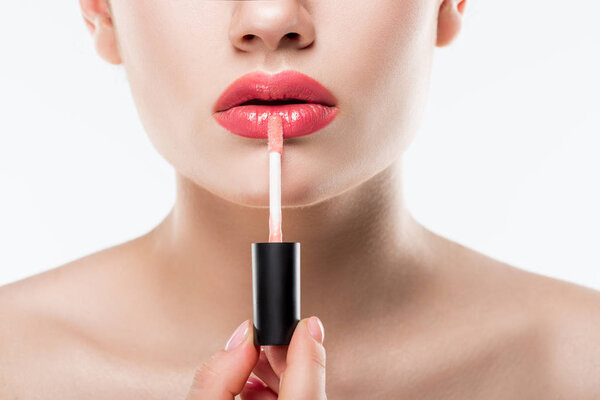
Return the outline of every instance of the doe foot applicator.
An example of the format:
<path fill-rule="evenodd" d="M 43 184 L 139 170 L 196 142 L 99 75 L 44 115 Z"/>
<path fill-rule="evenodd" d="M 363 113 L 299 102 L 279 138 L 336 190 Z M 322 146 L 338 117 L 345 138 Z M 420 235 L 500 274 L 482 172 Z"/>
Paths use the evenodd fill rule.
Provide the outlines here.
<path fill-rule="evenodd" d="M 270 115 L 268 119 L 269 188 L 269 242 L 251 243 L 252 259 L 253 315 L 254 335 L 254 345 L 289 345 L 292 336 L 296 326 L 300 320 L 300 242 L 282 242 L 281 183 L 281 159 L 283 151 L 283 129 L 280 115 Z"/>

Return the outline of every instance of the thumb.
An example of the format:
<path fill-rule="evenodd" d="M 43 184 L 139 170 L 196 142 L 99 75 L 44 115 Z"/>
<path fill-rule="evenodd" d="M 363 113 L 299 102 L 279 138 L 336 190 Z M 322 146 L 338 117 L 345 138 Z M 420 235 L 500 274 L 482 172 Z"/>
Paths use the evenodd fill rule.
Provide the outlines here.
<path fill-rule="evenodd" d="M 253 331 L 250 320 L 246 320 L 237 328 L 228 341 L 224 349 L 214 354 L 197 368 L 187 400 L 231 400 L 242 391 L 251 372 L 258 360 L 260 347 L 254 346 Z"/>
<path fill-rule="evenodd" d="M 323 344 L 324 336 L 324 329 L 319 317 L 313 316 L 298 322 L 288 348 L 286 360 L 286 367 L 280 377 L 279 398 L 283 400 L 297 400 L 302 399 L 325 400 L 326 396 L 325 390 L 326 376 L 325 370 L 326 354 Z"/>

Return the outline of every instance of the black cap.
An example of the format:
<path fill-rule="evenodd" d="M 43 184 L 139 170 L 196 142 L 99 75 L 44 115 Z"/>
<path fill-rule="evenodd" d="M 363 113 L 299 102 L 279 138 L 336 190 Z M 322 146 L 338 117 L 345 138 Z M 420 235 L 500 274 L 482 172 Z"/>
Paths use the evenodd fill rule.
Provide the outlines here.
<path fill-rule="evenodd" d="M 291 338 L 300 318 L 300 242 L 261 242 L 252 244 L 252 272 L 254 345 L 289 345 Z"/>

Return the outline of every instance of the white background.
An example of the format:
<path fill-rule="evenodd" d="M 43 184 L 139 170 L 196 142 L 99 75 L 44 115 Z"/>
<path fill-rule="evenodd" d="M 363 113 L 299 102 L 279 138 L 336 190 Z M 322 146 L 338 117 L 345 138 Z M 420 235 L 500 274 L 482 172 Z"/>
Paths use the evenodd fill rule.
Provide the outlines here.
<path fill-rule="evenodd" d="M 429 105 L 422 128 L 405 157 L 405 195 L 413 215 L 432 230 L 493 257 L 525 269 L 600 289 L 600 108 L 600 24 L 596 24 L 600 7 L 591 0 L 474 1 L 469 5 L 464 33 L 452 47 L 437 51 Z M 152 147 L 139 122 L 123 71 L 100 60 L 82 21 L 77 1 L 20 0 L 3 3 L 0 30 L 0 111 L 0 284 L 11 282 L 141 235 L 156 225 L 168 212 L 174 200 L 174 172 Z"/>

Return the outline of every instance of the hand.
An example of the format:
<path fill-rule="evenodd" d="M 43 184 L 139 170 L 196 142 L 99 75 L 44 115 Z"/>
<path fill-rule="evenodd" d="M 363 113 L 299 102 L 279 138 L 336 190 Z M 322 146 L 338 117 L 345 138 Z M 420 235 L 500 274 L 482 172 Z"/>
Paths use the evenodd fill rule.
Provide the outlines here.
<path fill-rule="evenodd" d="M 324 333 L 322 324 L 316 316 L 300 320 L 295 329 L 289 346 L 254 346 L 252 323 L 248 320 L 244 321 L 236 330 L 227 343 L 225 349 L 214 354 L 197 369 L 187 400 L 232 400 L 240 393 L 242 400 L 271 400 L 275 399 L 288 400 L 305 399 L 326 400 L 325 387 L 325 369 L 326 353 L 323 345 Z M 253 371 L 265 384 L 250 375 Z"/>

